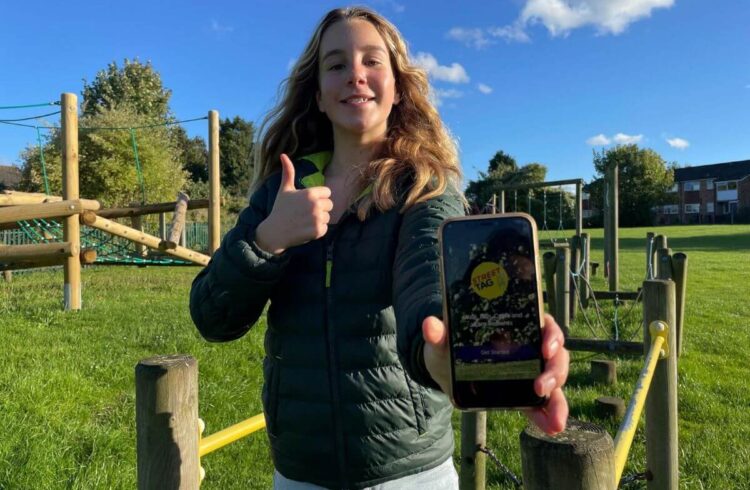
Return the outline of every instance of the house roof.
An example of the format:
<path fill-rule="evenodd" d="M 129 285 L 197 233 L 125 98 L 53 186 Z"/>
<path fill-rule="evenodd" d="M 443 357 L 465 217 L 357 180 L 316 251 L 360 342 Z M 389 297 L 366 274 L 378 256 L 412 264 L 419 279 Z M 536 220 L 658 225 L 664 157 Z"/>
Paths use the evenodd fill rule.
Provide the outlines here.
<path fill-rule="evenodd" d="M 18 167 L 10 165 L 0 165 L 0 186 L 8 188 L 15 188 L 19 183 L 22 177 L 21 171 Z"/>
<path fill-rule="evenodd" d="M 750 160 L 739 161 L 715 164 L 680 168 L 675 169 L 675 181 L 679 182 L 704 179 L 713 179 L 717 181 L 734 180 L 738 180 L 750 175 Z"/>

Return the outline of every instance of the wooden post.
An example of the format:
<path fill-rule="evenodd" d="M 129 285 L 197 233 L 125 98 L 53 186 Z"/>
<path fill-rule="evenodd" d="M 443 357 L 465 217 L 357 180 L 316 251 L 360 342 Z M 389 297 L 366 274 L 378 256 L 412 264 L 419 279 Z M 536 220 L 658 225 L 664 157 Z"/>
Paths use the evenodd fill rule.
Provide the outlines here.
<path fill-rule="evenodd" d="M 619 197 L 618 172 L 618 165 L 615 163 L 609 167 L 608 192 L 608 198 L 609 202 L 608 211 L 608 219 L 609 229 L 604 232 L 608 235 L 607 246 L 608 244 L 608 260 L 606 269 L 608 274 L 610 291 L 617 291 L 619 288 Z"/>
<path fill-rule="evenodd" d="M 589 287 L 591 274 L 590 245 L 589 233 L 581 233 L 581 241 L 582 259 L 583 263 L 582 268 L 582 289 L 581 296 L 582 304 L 584 308 L 588 307 L 588 303 L 591 292 Z"/>
<path fill-rule="evenodd" d="M 657 278 L 659 274 L 659 267 L 658 252 L 660 249 L 664 249 L 668 248 L 668 241 L 666 236 L 660 234 L 655 236 L 654 241 L 654 245 L 652 249 L 652 258 L 653 270 L 654 278 Z"/>
<path fill-rule="evenodd" d="M 644 352 L 648 351 L 651 341 L 649 330 L 650 323 L 658 320 L 666 322 L 669 329 L 668 335 L 669 357 L 658 361 L 647 397 L 645 408 L 645 426 L 647 470 L 653 475 L 647 485 L 649 489 L 678 489 L 678 439 L 677 396 L 677 373 L 676 338 L 674 330 L 676 324 L 675 285 L 671 280 L 646 280 L 644 284 Z"/>
<path fill-rule="evenodd" d="M 131 228 L 143 232 L 144 230 L 143 225 L 142 216 L 138 215 L 130 217 L 131 224 Z M 135 247 L 136 255 L 139 257 L 146 257 L 146 247 L 142 244 L 136 242 Z"/>
<path fill-rule="evenodd" d="M 505 213 L 505 191 L 501 189 L 500 193 L 499 206 L 499 213 Z"/>
<path fill-rule="evenodd" d="M 667 248 L 662 248 L 657 250 L 657 279 L 662 279 L 664 280 L 673 278 L 672 262 L 671 257 L 671 249 Z"/>
<path fill-rule="evenodd" d="M 209 160 L 208 165 L 209 187 L 209 201 L 208 224 L 209 233 L 208 244 L 208 256 L 212 255 L 219 248 L 221 235 L 220 222 L 220 201 L 221 197 L 220 178 L 219 125 L 219 112 L 212 109 L 209 113 Z"/>
<path fill-rule="evenodd" d="M 461 490 L 484 490 L 486 479 L 486 454 L 477 450 L 486 446 L 486 412 L 461 412 L 461 445 L 460 486 Z"/>
<path fill-rule="evenodd" d="M 174 249 L 179 245 L 184 247 L 184 237 L 186 214 L 188 207 L 189 197 L 184 192 L 178 192 L 177 199 L 175 205 L 174 212 L 167 237 L 159 246 L 159 250 Z"/>
<path fill-rule="evenodd" d="M 676 315 L 677 325 L 675 331 L 677 355 L 680 356 L 682 352 L 683 341 L 684 313 L 685 305 L 688 262 L 686 254 L 682 253 L 675 253 L 672 257 L 672 271 L 676 289 Z"/>
<path fill-rule="evenodd" d="M 646 242 L 646 277 L 648 280 L 656 278 L 655 271 L 655 266 L 653 261 L 654 257 L 655 234 L 652 232 L 648 232 Z"/>
<path fill-rule="evenodd" d="M 570 283 L 569 279 L 570 271 L 570 251 L 567 245 L 556 247 L 556 274 L 555 283 L 556 296 L 555 301 L 556 309 L 555 318 L 566 337 L 569 336 L 570 314 L 569 306 L 570 298 Z"/>
<path fill-rule="evenodd" d="M 615 469 L 613 441 L 607 431 L 593 424 L 570 419 L 566 430 L 555 436 L 548 436 L 531 424 L 520 435 L 524 490 L 611 490 L 616 488 L 614 480 Z"/>
<path fill-rule="evenodd" d="M 551 251 L 543 253 L 543 270 L 544 274 L 547 303 L 547 311 L 554 316 L 556 313 L 556 304 L 555 300 L 556 296 L 555 285 L 555 274 L 557 267 L 556 263 L 557 259 L 556 254 Z"/>
<path fill-rule="evenodd" d="M 491 203 L 491 209 L 490 213 L 492 214 L 496 214 L 497 212 L 497 194 L 493 194 L 492 196 Z"/>
<path fill-rule="evenodd" d="M 609 192 L 610 188 L 609 183 L 610 174 L 608 170 L 605 170 L 604 191 L 604 195 L 602 211 L 603 233 L 603 265 L 602 269 L 604 278 L 608 278 L 609 250 L 610 252 L 609 239 L 609 229 L 611 228 L 611 224 L 609 223 L 610 215 L 609 209 L 610 205 L 609 200 Z M 594 269 L 594 274 L 596 273 L 596 269 Z"/>
<path fill-rule="evenodd" d="M 6 283 L 7 282 L 11 282 L 12 280 L 12 271 L 8 270 L 4 270 L 3 273 L 3 277 Z"/>
<path fill-rule="evenodd" d="M 136 395 L 137 475 L 139 490 L 164 489 L 197 490 L 200 482 L 198 402 L 198 368 L 196 359 L 188 355 L 157 356 L 142 360 L 135 367 Z"/>
<path fill-rule="evenodd" d="M 76 95 L 71 93 L 63 93 L 61 97 L 62 164 L 63 178 L 62 200 L 79 200 L 79 164 L 78 141 L 78 112 Z M 69 311 L 76 311 L 81 309 L 81 268 L 79 256 L 65 258 L 64 267 L 64 310 Z M 71 243 L 76 250 L 80 250 L 80 225 L 78 215 L 63 218 L 63 241 Z"/>
<path fill-rule="evenodd" d="M 167 235 L 166 220 L 166 213 L 162 212 L 160 213 L 159 214 L 159 235 L 161 239 L 162 240 L 166 240 Z"/>

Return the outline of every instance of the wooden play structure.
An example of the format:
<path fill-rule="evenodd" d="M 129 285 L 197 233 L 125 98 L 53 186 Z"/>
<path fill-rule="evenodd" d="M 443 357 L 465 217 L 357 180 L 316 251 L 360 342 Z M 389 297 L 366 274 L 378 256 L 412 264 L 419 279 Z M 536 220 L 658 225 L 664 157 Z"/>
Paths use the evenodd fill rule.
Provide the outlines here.
<path fill-rule="evenodd" d="M 81 224 L 137 244 L 137 253 L 144 257 L 150 249 L 154 255 L 164 255 L 201 266 L 207 265 L 213 252 L 219 247 L 220 232 L 219 116 L 217 111 L 209 111 L 209 156 L 208 160 L 209 200 L 191 201 L 181 192 L 175 202 L 137 205 L 122 208 L 102 209 L 98 201 L 82 199 L 79 192 L 78 111 L 76 94 L 64 93 L 61 97 L 61 116 L 63 184 L 62 197 L 35 193 L 5 192 L 0 194 L 0 229 L 18 228 L 23 221 L 32 220 L 41 228 L 40 243 L 17 245 L 0 245 L 0 268 L 6 275 L 13 270 L 64 265 L 64 310 L 81 310 L 81 266 L 96 261 L 96 251 L 82 245 Z M 179 245 L 187 209 L 208 208 L 208 240 L 207 255 Z M 162 238 L 143 232 L 140 217 L 151 214 L 160 214 L 162 227 L 165 231 L 164 212 L 174 212 L 169 232 L 162 232 Z M 60 240 L 47 230 L 63 229 Z M 117 218 L 130 218 L 130 226 L 116 222 Z"/>

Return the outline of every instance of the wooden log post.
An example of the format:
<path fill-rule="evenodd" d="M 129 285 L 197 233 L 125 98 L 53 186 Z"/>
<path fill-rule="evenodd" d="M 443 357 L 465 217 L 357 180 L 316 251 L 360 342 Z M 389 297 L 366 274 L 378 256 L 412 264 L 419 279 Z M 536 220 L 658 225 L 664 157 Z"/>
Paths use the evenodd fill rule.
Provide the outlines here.
<path fill-rule="evenodd" d="M 197 361 L 192 357 L 183 355 L 157 357 L 141 360 L 135 368 L 136 396 L 137 463 L 138 490 L 159 490 L 163 489 L 198 490 L 200 482 L 198 402 L 198 372 Z"/>
<path fill-rule="evenodd" d="M 590 237 L 588 233 L 581 233 L 581 243 L 582 265 L 581 276 L 582 274 L 582 296 L 581 296 L 583 307 L 587 309 L 589 300 L 591 296 L 590 280 L 591 276 L 590 242 Z"/>
<path fill-rule="evenodd" d="M 0 223 L 14 223 L 25 220 L 70 217 L 78 214 L 85 210 L 96 210 L 100 207 L 98 201 L 74 199 L 76 200 L 57 201 L 56 202 L 6 207 L 0 208 Z"/>
<path fill-rule="evenodd" d="M 652 249 L 652 263 L 654 268 L 653 271 L 653 278 L 657 278 L 659 273 L 658 250 L 668 248 L 668 241 L 666 235 L 659 234 L 654 237 L 654 245 Z"/>
<path fill-rule="evenodd" d="M 555 319 L 567 338 L 569 336 L 570 316 L 569 301 L 570 303 L 570 283 L 569 279 L 570 273 L 570 252 L 569 248 L 566 244 L 555 248 L 556 257 L 555 288 L 556 295 L 555 300 Z"/>
<path fill-rule="evenodd" d="M 208 237 L 208 256 L 212 255 L 219 248 L 221 236 L 220 219 L 220 201 L 221 197 L 220 178 L 219 128 L 219 115 L 218 111 L 213 110 L 209 112 L 209 159 L 208 166 L 209 188 Z"/>
<path fill-rule="evenodd" d="M 547 311 L 554 316 L 556 313 L 556 305 L 555 300 L 556 296 L 555 287 L 555 274 L 557 267 L 556 263 L 557 259 L 555 252 L 548 251 L 543 254 L 543 268 L 547 302 Z"/>
<path fill-rule="evenodd" d="M 461 490 L 484 490 L 486 483 L 486 455 L 478 449 L 486 446 L 486 412 L 461 412 L 461 449 L 460 480 L 459 485 Z"/>
<path fill-rule="evenodd" d="M 505 201 L 505 191 L 501 189 L 499 199 L 499 208 L 498 212 L 500 213 L 504 213 L 506 212 Z"/>
<path fill-rule="evenodd" d="M 62 93 L 61 98 L 62 165 L 63 179 L 62 200 L 79 200 L 79 163 L 78 140 L 78 118 L 77 95 L 70 93 Z M 64 310 L 69 311 L 76 311 L 81 309 L 81 266 L 79 257 L 67 257 L 64 264 Z M 80 225 L 78 215 L 66 217 L 63 221 L 63 241 L 68 242 L 78 250 L 80 250 Z"/>
<path fill-rule="evenodd" d="M 622 419 L 626 411 L 626 407 L 623 399 L 619 397 L 607 396 L 602 396 L 595 399 L 595 412 L 598 417 L 603 419 L 608 418 L 613 418 L 617 420 Z"/>
<path fill-rule="evenodd" d="M 140 215 L 135 215 L 130 218 L 131 224 L 131 228 L 143 232 L 144 230 L 142 216 Z M 135 252 L 138 257 L 145 257 L 147 254 L 147 248 L 143 244 L 139 243 L 135 243 Z"/>
<path fill-rule="evenodd" d="M 592 360 L 590 364 L 590 377 L 593 382 L 608 385 L 615 385 L 617 382 L 617 378 L 616 365 L 615 361 L 609 360 Z"/>
<path fill-rule="evenodd" d="M 182 242 L 182 238 L 185 226 L 186 214 L 188 208 L 189 196 L 183 192 L 178 192 L 177 199 L 174 210 L 173 218 L 170 225 L 166 240 L 163 240 L 159 245 L 159 250 L 172 250 L 179 246 L 184 246 Z"/>
<path fill-rule="evenodd" d="M 566 430 L 555 436 L 546 435 L 533 425 L 529 425 L 520 435 L 524 490 L 611 490 L 616 488 L 614 478 L 615 470 L 613 441 L 607 431 L 593 424 L 569 419 Z"/>
<path fill-rule="evenodd" d="M 676 339 L 674 328 L 676 324 L 675 285 L 672 280 L 646 280 L 644 284 L 644 352 L 648 351 L 651 341 L 649 326 L 653 321 L 664 321 L 668 326 L 668 357 L 658 361 L 645 403 L 645 428 L 647 469 L 653 477 L 648 483 L 648 489 L 677 489 L 679 480 L 678 473 L 678 429 L 677 406 L 677 372 Z"/>
<path fill-rule="evenodd" d="M 166 213 L 162 212 L 160 213 L 159 214 L 159 236 L 163 241 L 166 240 L 167 236 L 166 215 Z"/>
<path fill-rule="evenodd" d="M 686 290 L 688 263 L 686 254 L 682 253 L 675 253 L 672 257 L 672 271 L 676 289 L 676 317 L 677 323 L 675 331 L 677 355 L 680 356 L 682 352 L 683 342 L 685 299 L 686 301 Z"/>
<path fill-rule="evenodd" d="M 79 255 L 80 250 L 77 244 L 66 242 L 56 242 L 52 243 L 42 243 L 23 245 L 0 245 L 0 262 L 9 264 L 49 259 L 53 260 L 57 257 L 71 258 Z"/>
<path fill-rule="evenodd" d="M 656 278 L 665 280 L 674 278 L 673 277 L 672 260 L 671 256 L 672 254 L 671 249 L 667 248 L 661 248 L 657 250 L 657 274 Z"/>
<path fill-rule="evenodd" d="M 575 232 L 577 236 L 581 236 L 583 232 L 583 190 L 582 192 L 583 183 L 580 179 L 575 185 Z"/>

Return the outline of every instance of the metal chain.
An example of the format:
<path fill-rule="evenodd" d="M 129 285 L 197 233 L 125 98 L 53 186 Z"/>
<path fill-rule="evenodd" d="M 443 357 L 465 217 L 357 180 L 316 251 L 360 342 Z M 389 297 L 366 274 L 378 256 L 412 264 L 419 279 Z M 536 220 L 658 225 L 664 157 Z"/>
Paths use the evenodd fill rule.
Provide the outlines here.
<path fill-rule="evenodd" d="M 619 483 L 619 486 L 624 486 L 640 480 L 648 480 L 648 472 L 644 472 L 640 473 L 636 473 L 632 474 L 622 477 Z"/>
<path fill-rule="evenodd" d="M 484 453 L 488 455 L 493 462 L 501 469 L 510 480 L 512 480 L 516 487 L 519 488 L 523 485 L 520 479 L 506 466 L 502 463 L 492 450 L 486 447 L 478 446 L 477 450 Z"/>

